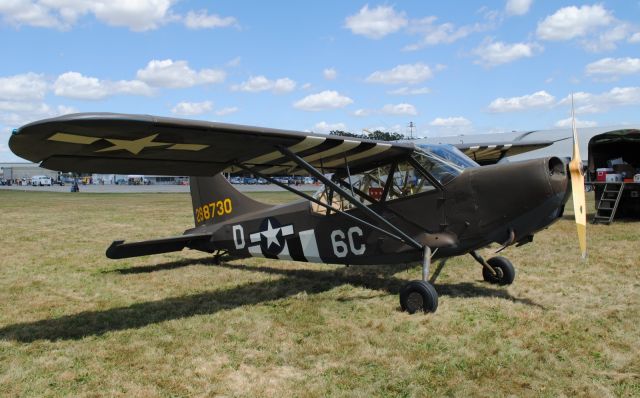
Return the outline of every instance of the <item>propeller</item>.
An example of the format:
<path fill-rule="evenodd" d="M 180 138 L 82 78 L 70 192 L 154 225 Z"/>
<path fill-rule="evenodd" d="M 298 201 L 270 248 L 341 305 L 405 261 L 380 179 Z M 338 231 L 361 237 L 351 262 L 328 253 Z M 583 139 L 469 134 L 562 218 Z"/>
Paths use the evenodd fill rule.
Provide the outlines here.
<path fill-rule="evenodd" d="M 587 254 L 586 229 L 586 204 L 584 184 L 584 178 L 582 161 L 580 155 L 577 129 L 572 94 L 571 98 L 572 104 L 572 120 L 573 142 L 573 151 L 572 158 L 569 164 L 569 169 L 571 177 L 572 191 L 575 219 L 577 228 L 579 243 L 582 254 L 582 258 L 586 260 Z"/>

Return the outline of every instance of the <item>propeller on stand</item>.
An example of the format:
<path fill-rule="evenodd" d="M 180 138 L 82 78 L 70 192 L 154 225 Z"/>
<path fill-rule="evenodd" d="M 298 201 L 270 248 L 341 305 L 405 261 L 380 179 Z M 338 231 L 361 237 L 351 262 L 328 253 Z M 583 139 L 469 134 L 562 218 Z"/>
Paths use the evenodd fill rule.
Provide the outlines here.
<path fill-rule="evenodd" d="M 572 158 L 569 164 L 569 169 L 571 177 L 572 192 L 575 220 L 577 227 L 579 243 L 583 259 L 587 259 L 586 224 L 586 206 L 584 178 L 582 161 L 580 155 L 573 100 L 572 94 L 572 120 L 573 142 L 573 151 Z"/>

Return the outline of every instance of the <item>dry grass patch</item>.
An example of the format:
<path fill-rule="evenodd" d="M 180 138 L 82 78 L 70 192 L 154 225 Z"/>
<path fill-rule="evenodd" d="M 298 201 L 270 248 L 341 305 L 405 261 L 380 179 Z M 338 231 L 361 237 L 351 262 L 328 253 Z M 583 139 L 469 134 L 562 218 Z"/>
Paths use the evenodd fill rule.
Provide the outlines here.
<path fill-rule="evenodd" d="M 0 396 L 373 396 L 640 396 L 640 261 L 638 224 L 621 222 L 608 226 L 589 226 L 590 254 L 588 262 L 580 262 L 574 225 L 568 217 L 536 236 L 535 243 L 505 253 L 517 267 L 516 283 L 504 289 L 482 283 L 480 269 L 470 257 L 451 259 L 439 278 L 440 308 L 436 314 L 411 316 L 399 311 L 397 292 L 401 284 L 420 275 L 419 267 L 349 267 L 254 259 L 213 266 L 203 253 L 184 252 L 118 261 L 105 259 L 104 250 L 113 239 L 144 239 L 178 234 L 192 224 L 190 197 L 185 194 L 72 194 L 0 192 L 1 245 L 0 250 Z M 257 198 L 275 203 L 293 198 L 288 193 L 256 194 Z"/>

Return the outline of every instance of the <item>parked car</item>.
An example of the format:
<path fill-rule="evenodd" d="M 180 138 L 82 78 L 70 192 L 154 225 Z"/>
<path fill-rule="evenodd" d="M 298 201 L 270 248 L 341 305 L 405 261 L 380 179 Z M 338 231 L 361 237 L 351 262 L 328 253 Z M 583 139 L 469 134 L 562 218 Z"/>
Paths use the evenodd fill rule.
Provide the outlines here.
<path fill-rule="evenodd" d="M 31 179 L 31 185 L 34 186 L 51 186 L 52 184 L 52 180 L 50 177 L 42 175 L 43 176 L 37 175 L 39 176 L 33 176 Z"/>
<path fill-rule="evenodd" d="M 230 182 L 232 184 L 241 184 L 243 183 L 243 179 L 241 177 L 237 177 L 237 176 L 235 177 L 231 177 Z"/>
<path fill-rule="evenodd" d="M 257 181 L 258 184 L 268 184 L 268 181 L 266 179 L 262 178 L 258 178 Z"/>
<path fill-rule="evenodd" d="M 254 185 L 257 184 L 257 179 L 252 177 L 245 177 L 244 180 L 244 184 L 250 185 Z"/>

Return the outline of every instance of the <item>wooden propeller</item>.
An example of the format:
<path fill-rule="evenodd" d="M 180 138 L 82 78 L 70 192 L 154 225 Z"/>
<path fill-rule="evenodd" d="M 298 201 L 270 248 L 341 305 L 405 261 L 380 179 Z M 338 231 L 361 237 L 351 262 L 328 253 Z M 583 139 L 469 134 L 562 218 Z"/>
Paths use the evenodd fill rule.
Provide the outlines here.
<path fill-rule="evenodd" d="M 580 156 L 578 136 L 572 94 L 572 119 L 573 141 L 573 151 L 572 158 L 569 164 L 569 169 L 571 177 L 572 191 L 575 219 L 577 228 L 579 243 L 582 254 L 582 258 L 586 260 L 587 254 L 586 229 L 586 205 L 584 179 L 582 160 Z"/>

